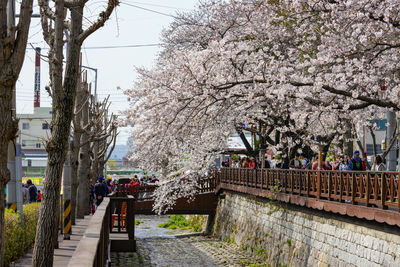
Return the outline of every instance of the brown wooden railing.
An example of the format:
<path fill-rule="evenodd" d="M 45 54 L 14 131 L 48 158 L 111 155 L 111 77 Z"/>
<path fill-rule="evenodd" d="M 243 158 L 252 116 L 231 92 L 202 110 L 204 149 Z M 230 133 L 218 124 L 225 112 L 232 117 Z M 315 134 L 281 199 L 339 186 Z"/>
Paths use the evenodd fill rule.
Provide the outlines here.
<path fill-rule="evenodd" d="M 110 198 L 105 198 L 101 204 L 97 209 L 96 212 L 91 219 L 88 226 L 75 251 L 70 261 L 68 266 L 75 267 L 100 266 L 105 266 L 110 261 L 109 256 L 109 238 L 110 202 Z"/>
<path fill-rule="evenodd" d="M 395 211 L 398 215 L 400 211 L 400 191 L 399 172 L 345 171 L 321 171 L 307 170 L 257 169 L 227 168 L 223 168 L 213 174 L 220 185 L 229 185 L 230 189 L 239 188 L 244 192 L 244 188 L 248 188 L 248 192 L 274 191 L 282 195 L 283 194 L 295 196 L 301 196 L 310 199 L 322 200 L 331 202 L 344 203 L 360 206 L 376 208 L 391 211 Z M 256 191 L 250 189 L 257 189 Z"/>
<path fill-rule="evenodd" d="M 134 196 L 137 201 L 145 201 L 152 200 L 153 198 L 153 194 L 155 190 L 158 186 L 155 184 L 148 184 L 137 186 L 132 186 L 128 184 L 127 185 L 119 186 L 117 190 L 119 195 L 120 194 L 125 194 Z M 212 192 L 215 190 L 216 186 L 216 181 L 215 177 L 212 176 L 208 177 L 202 178 L 198 180 L 198 193 L 207 193 Z"/>
<path fill-rule="evenodd" d="M 68 266 L 74 267 L 101 266 L 107 266 L 110 262 L 110 251 L 127 252 L 135 252 L 134 227 L 134 199 L 132 196 L 122 197 L 116 197 L 115 194 L 105 198 L 97 209 L 95 213 L 90 220 L 87 228 L 76 249 Z M 126 222 L 125 227 L 122 227 L 121 222 L 121 207 L 125 201 L 127 209 L 126 216 Z M 120 233 L 128 235 L 128 239 L 123 239 L 119 238 L 116 240 L 110 239 L 110 233 Z M 118 220 L 116 224 L 112 222 L 111 216 L 114 214 L 118 216 Z"/>

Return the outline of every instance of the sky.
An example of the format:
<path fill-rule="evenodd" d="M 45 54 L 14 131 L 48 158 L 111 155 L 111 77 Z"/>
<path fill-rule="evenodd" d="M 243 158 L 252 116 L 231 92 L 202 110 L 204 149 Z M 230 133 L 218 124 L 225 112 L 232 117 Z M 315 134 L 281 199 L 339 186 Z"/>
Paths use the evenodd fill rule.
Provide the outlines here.
<path fill-rule="evenodd" d="M 172 22 L 174 13 L 189 11 L 196 8 L 198 0 L 162 0 L 142 1 L 121 0 L 121 3 L 105 26 L 101 28 L 86 39 L 83 45 L 82 54 L 82 65 L 97 69 L 98 74 L 97 85 L 98 100 L 102 100 L 110 93 L 111 111 L 115 114 L 120 114 L 122 110 L 128 108 L 127 97 L 123 94 L 123 90 L 131 88 L 137 76 L 134 67 L 144 67 L 149 68 L 154 65 L 160 48 L 154 45 L 160 43 L 160 33 Z M 25 60 L 16 86 L 17 96 L 17 114 L 26 113 L 33 113 L 33 105 L 35 57 L 33 47 L 42 47 L 42 54 L 46 55 L 48 46 L 43 39 L 39 18 L 32 18 Z M 44 57 L 41 61 L 41 106 L 51 107 L 51 100 L 44 88 L 49 82 L 48 66 Z M 106 1 L 102 0 L 97 2 L 89 1 L 84 14 L 84 25 L 88 26 L 96 20 L 101 5 L 105 6 Z M 117 142 L 119 144 L 125 144 L 129 135 L 129 129 L 121 127 Z M 94 88 L 95 72 L 88 69 L 88 81 L 93 83 L 92 88 Z M 36 0 L 34 6 L 34 14 L 39 14 Z M 141 47 L 120 47 L 133 45 L 150 45 Z"/>

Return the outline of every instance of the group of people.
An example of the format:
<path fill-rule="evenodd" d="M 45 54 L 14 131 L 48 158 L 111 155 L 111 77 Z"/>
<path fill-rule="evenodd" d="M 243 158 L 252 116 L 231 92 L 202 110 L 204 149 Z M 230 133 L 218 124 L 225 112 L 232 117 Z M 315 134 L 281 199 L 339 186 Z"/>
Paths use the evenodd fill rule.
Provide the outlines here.
<path fill-rule="evenodd" d="M 90 201 L 91 213 L 94 214 L 95 208 L 101 204 L 104 198 L 113 192 L 117 190 L 119 183 L 117 179 L 111 180 L 113 179 L 105 179 L 101 176 L 97 178 L 96 184 L 93 184 L 92 178 L 90 181 L 90 194 L 89 199 Z M 151 176 L 144 176 L 139 179 L 137 175 L 132 178 L 130 178 L 130 182 L 124 185 L 127 187 L 135 188 L 133 187 L 143 185 L 152 184 L 158 181 L 157 177 L 155 175 Z"/>
<path fill-rule="evenodd" d="M 42 195 L 41 191 L 37 189 L 37 187 L 33 184 L 31 179 L 28 179 L 26 183 L 22 182 L 22 188 L 23 204 L 26 204 L 34 202 L 41 202 L 42 196 Z"/>
<path fill-rule="evenodd" d="M 380 155 L 377 155 L 374 159 L 372 166 L 368 167 L 368 164 L 362 159 L 359 151 L 355 150 L 352 157 L 346 155 L 340 154 L 330 155 L 326 157 L 324 161 L 322 161 L 322 170 L 329 170 L 352 171 L 364 171 L 368 170 L 375 171 L 385 171 L 386 167 L 384 158 Z M 304 165 L 301 164 L 301 159 L 296 156 L 290 162 L 289 167 L 294 169 L 299 168 L 304 168 Z M 312 164 L 307 166 L 306 169 L 319 170 L 319 159 L 317 154 L 312 161 Z"/>
<path fill-rule="evenodd" d="M 371 167 L 361 158 L 360 151 L 355 150 L 352 157 L 342 154 L 330 154 L 323 159 L 322 166 L 320 169 L 318 154 L 309 160 L 303 155 L 296 155 L 293 159 L 275 160 L 272 162 L 266 159 L 263 168 L 297 169 L 302 169 L 319 170 L 317 169 L 328 170 L 353 171 L 364 171 L 368 170 L 375 171 L 386 171 L 385 159 L 381 155 L 377 155 L 374 159 Z M 262 166 L 258 158 L 252 158 L 245 157 L 223 162 L 222 163 L 222 167 L 242 168 L 249 168 L 254 169 L 261 168 Z"/>

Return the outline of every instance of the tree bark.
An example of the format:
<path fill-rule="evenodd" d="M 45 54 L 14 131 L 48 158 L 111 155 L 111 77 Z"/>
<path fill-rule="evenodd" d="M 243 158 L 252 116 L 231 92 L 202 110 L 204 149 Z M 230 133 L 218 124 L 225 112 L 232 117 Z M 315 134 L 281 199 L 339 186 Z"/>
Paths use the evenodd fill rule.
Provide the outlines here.
<path fill-rule="evenodd" d="M 82 218 L 89 213 L 90 209 L 89 208 L 89 187 L 90 165 L 90 159 L 89 152 L 90 146 L 88 134 L 84 131 L 81 136 L 80 144 L 84 145 L 80 148 L 79 156 L 78 173 L 78 178 L 79 186 L 78 184 L 77 213 L 77 217 Z M 82 125 L 87 125 L 88 123 L 89 109 L 89 105 L 87 101 L 82 108 Z"/>
<path fill-rule="evenodd" d="M 32 11 L 32 0 L 23 0 L 21 3 L 18 27 L 8 27 L 9 16 L 14 16 L 13 12 L 7 13 L 7 0 L 0 0 L 0 115 L 0 205 L 0 266 L 3 266 L 4 258 L 4 219 L 5 209 L 4 205 L 5 200 L 4 189 L 10 179 L 10 173 L 7 167 L 8 144 L 14 139 L 18 130 L 18 121 L 15 117 L 13 109 L 13 90 L 21 69 L 24 59 Z"/>
<path fill-rule="evenodd" d="M 84 103 L 81 101 L 85 100 L 88 94 L 87 95 L 85 86 L 83 81 L 78 88 L 78 91 L 76 96 L 75 105 L 75 124 L 73 136 L 73 141 L 72 150 L 71 157 L 72 155 L 71 162 L 72 167 L 71 182 L 71 221 L 72 225 L 75 225 L 75 220 L 77 209 L 77 198 L 78 194 L 77 192 L 79 184 L 78 177 L 79 155 L 80 148 L 81 144 L 81 138 L 82 134 L 81 129 L 81 120 L 83 107 Z"/>
<path fill-rule="evenodd" d="M 64 85 L 62 82 L 62 59 L 64 15 L 64 4 L 63 0 L 55 0 L 55 6 L 56 10 L 54 50 L 54 58 L 52 63 L 54 67 L 51 79 L 53 88 L 53 118 L 51 130 L 51 137 L 47 144 L 46 149 L 48 153 L 48 161 L 46 171 L 46 181 L 44 185 L 44 193 L 39 215 L 38 224 L 32 262 L 32 266 L 41 266 L 45 267 L 53 265 L 54 243 L 57 237 L 54 233 L 57 226 L 57 219 L 53 216 L 59 213 L 60 205 L 58 200 L 60 195 L 62 170 L 68 148 L 68 140 L 73 113 L 74 101 L 79 74 L 79 70 L 80 52 L 81 44 L 75 41 L 81 30 L 82 26 L 82 7 L 75 7 L 73 12 L 71 12 L 71 33 L 68 48 L 66 69 L 64 79 Z"/>
<path fill-rule="evenodd" d="M 10 180 L 10 173 L 7 167 L 7 163 L 8 151 L 9 142 L 15 137 L 18 127 L 18 121 L 13 117 L 12 110 L 12 88 L 0 85 L 0 114 L 3 114 L 0 120 L 1 124 L 0 131 L 0 239 L 0 266 L 2 266 L 4 261 L 3 257 L 4 253 L 4 210 L 5 209 L 4 204 L 5 195 L 4 194 L 4 189 L 7 184 Z"/>
<path fill-rule="evenodd" d="M 351 157 L 353 153 L 353 144 L 352 137 L 353 139 L 352 132 L 352 126 L 350 122 L 346 122 L 346 126 L 347 128 L 346 132 L 344 136 L 345 137 L 344 144 L 344 154 Z"/>

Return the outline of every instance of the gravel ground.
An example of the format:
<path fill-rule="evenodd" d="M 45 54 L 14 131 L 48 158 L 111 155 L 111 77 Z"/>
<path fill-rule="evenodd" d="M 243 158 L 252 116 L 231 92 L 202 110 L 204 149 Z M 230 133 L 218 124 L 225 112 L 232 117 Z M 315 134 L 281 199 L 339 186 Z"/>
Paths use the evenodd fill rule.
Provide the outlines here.
<path fill-rule="evenodd" d="M 247 252 L 242 250 L 234 243 L 222 241 L 214 237 L 200 235 L 198 234 L 179 231 L 170 231 L 157 227 L 158 224 L 167 221 L 169 217 L 163 216 L 144 216 L 136 218 L 143 222 L 137 228 L 135 233 L 137 240 L 137 252 L 133 253 L 112 253 L 111 258 L 112 262 L 111 266 L 116 267 L 144 266 L 181 267 L 188 266 L 192 267 L 203 266 L 211 267 L 218 266 L 247 266 L 251 263 L 256 264 L 260 264 L 260 262 L 252 262 L 253 258 Z"/>

